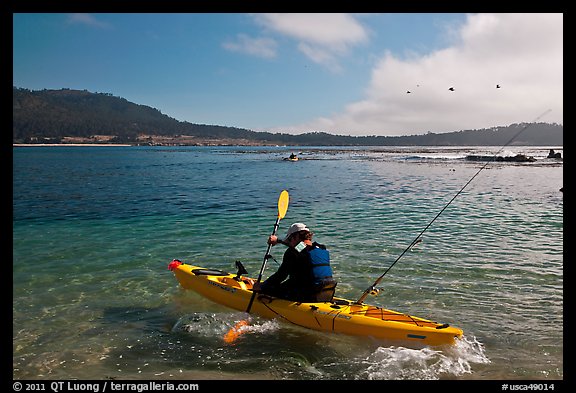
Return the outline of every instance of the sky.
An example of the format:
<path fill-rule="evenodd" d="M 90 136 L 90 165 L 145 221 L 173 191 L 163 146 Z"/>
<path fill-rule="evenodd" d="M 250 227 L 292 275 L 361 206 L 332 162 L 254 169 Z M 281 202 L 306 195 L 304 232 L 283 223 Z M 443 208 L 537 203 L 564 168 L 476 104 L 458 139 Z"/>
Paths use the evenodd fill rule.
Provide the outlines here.
<path fill-rule="evenodd" d="M 534 121 L 563 124 L 563 13 L 481 13 L 477 14 L 439 13 L 324 14 L 316 13 L 105 13 L 83 14 L 46 13 L 13 13 L 13 86 L 33 90 L 65 88 L 112 94 L 138 104 L 152 107 L 180 121 L 294 134 L 324 132 L 340 135 L 413 135 L 495 127 Z"/>

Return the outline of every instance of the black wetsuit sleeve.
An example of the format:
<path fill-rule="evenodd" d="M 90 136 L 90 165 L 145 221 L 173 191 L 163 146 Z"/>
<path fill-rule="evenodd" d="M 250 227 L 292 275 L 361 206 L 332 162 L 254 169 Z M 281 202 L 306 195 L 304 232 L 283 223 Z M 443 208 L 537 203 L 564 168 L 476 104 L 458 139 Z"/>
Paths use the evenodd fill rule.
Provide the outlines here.
<path fill-rule="evenodd" d="M 289 277 L 293 268 L 294 256 L 295 250 L 288 248 L 284 254 L 282 263 L 276 272 L 272 275 L 266 280 L 262 284 L 262 288 L 264 289 L 268 287 L 277 286 Z"/>

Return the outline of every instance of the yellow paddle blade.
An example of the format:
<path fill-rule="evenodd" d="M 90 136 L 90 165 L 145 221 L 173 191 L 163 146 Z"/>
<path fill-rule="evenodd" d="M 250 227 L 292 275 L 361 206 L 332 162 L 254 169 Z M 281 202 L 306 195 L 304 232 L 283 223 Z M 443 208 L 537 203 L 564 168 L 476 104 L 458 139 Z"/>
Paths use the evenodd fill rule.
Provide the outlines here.
<path fill-rule="evenodd" d="M 289 200 L 289 195 L 287 191 L 283 190 L 280 195 L 278 202 L 278 218 L 281 219 L 285 217 L 288 208 Z"/>
<path fill-rule="evenodd" d="M 241 320 L 233 327 L 227 332 L 223 338 L 226 343 L 232 343 L 243 333 L 245 329 L 243 329 L 244 327 L 248 325 L 248 321 L 244 320 Z"/>

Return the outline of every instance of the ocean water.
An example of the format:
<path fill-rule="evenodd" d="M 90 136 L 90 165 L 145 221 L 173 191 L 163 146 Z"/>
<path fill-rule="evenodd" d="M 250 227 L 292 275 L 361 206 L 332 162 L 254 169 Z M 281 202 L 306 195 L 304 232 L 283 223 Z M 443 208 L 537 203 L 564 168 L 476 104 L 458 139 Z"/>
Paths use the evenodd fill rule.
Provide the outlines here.
<path fill-rule="evenodd" d="M 13 147 L 13 379 L 231 380 L 563 380 L 563 193 L 563 162 L 546 158 L 550 147 L 508 147 L 498 155 L 528 154 L 538 159 L 531 163 L 490 162 L 478 173 L 486 163 L 464 160 L 465 155 L 495 154 L 499 147 L 408 148 L 251 147 Z M 304 222 L 315 232 L 315 240 L 328 246 L 338 284 L 337 296 L 355 299 L 385 271 L 438 213 L 443 212 L 424 233 L 422 242 L 402 256 L 381 282 L 379 296 L 367 298 L 365 302 L 463 328 L 464 338 L 454 348 L 417 348 L 365 338 L 323 333 L 252 316 L 249 330 L 231 345 L 223 341 L 224 334 L 247 314 L 228 309 L 180 288 L 167 266 L 173 258 L 207 267 L 234 271 L 234 261 L 241 260 L 253 278 L 258 274 L 276 216 L 277 197 L 284 188 L 290 193 L 290 205 L 278 231 L 283 234 L 292 222 Z M 300 162 L 282 160 L 292 152 L 299 153 Z M 270 260 L 264 277 L 275 271 L 278 265 Z M 279 262 L 284 249 L 274 247 L 271 252 Z"/>

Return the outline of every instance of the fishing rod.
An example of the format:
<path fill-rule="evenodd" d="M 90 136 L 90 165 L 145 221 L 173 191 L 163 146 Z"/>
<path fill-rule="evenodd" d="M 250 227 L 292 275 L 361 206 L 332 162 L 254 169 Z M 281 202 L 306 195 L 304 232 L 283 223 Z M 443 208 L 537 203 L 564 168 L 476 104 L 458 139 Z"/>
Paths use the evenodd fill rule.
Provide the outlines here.
<path fill-rule="evenodd" d="M 485 164 L 480 167 L 480 168 L 449 201 L 439 212 L 426 226 L 386 270 L 371 286 L 367 288 L 356 302 L 356 304 L 362 304 L 367 296 L 372 293 L 377 293 L 378 291 L 376 287 L 382 280 L 384 277 L 391 269 L 404 255 L 409 250 L 422 240 L 421 237 L 436 220 L 463 191 L 492 160 L 487 160 Z M 507 146 L 534 123 L 552 110 L 548 109 L 530 123 L 526 125 L 518 132 L 495 153 L 494 152 L 493 159 Z"/>

